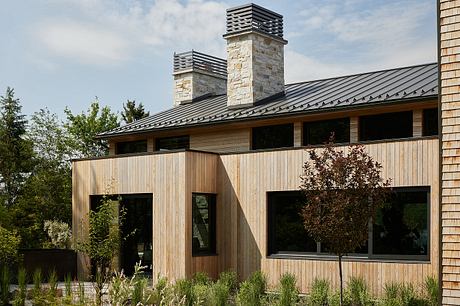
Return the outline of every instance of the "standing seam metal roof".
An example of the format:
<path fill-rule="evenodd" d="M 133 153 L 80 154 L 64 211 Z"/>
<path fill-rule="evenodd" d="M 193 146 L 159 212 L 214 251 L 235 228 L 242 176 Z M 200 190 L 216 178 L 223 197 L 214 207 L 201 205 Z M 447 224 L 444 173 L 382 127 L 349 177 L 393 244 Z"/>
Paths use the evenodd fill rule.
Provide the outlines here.
<path fill-rule="evenodd" d="M 403 102 L 407 100 L 431 98 L 436 98 L 438 94 L 438 67 L 436 63 L 351 75 L 286 85 L 284 95 L 247 108 L 233 109 L 228 109 L 226 95 L 215 96 L 191 103 L 178 106 L 104 133 L 100 134 L 99 137 L 106 137 L 159 130 L 228 122 L 238 120 L 262 119 L 277 116 L 286 116 L 311 112 L 330 111 L 336 108 L 342 108 L 363 107 L 375 104 Z"/>

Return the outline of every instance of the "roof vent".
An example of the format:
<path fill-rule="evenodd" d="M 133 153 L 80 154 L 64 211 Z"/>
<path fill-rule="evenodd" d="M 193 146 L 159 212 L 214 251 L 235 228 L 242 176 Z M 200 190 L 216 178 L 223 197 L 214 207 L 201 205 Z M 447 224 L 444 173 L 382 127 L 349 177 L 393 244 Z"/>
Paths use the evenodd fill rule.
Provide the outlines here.
<path fill-rule="evenodd" d="M 251 3 L 246 5 L 231 8 L 227 10 L 227 34 L 225 35 L 235 34 L 247 31 L 255 31 L 274 36 L 283 39 L 283 16 L 267 9 Z"/>

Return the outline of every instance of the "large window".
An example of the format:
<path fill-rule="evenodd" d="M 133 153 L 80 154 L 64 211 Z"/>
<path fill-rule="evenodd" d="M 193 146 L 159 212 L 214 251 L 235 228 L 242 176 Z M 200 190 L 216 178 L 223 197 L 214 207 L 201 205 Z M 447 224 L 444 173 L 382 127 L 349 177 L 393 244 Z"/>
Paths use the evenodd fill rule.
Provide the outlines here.
<path fill-rule="evenodd" d="M 438 135 L 438 110 L 437 108 L 434 108 L 430 109 L 424 109 L 423 112 L 423 136 L 427 136 Z"/>
<path fill-rule="evenodd" d="M 189 138 L 188 134 L 183 136 L 179 136 L 162 138 L 157 138 L 156 141 L 156 150 L 159 151 L 177 150 L 182 149 L 189 149 L 190 145 L 189 144 Z"/>
<path fill-rule="evenodd" d="M 123 154 L 136 153 L 147 152 L 147 140 L 140 140 L 138 141 L 134 141 L 120 142 L 116 143 L 116 151 L 115 149 L 116 154 Z"/>
<path fill-rule="evenodd" d="M 406 112 L 388 113 L 375 115 L 363 116 L 359 117 L 359 140 L 362 141 L 386 139 L 403 138 L 413 137 L 413 126 L 412 111 L 408 111 Z"/>
<path fill-rule="evenodd" d="M 293 124 L 285 124 L 281 125 L 274 125 L 268 126 L 256 127 L 252 129 L 252 150 L 263 149 L 277 148 L 288 147 L 293 147 L 294 143 L 294 128 Z"/>
<path fill-rule="evenodd" d="M 216 194 L 208 194 L 194 193 L 192 196 L 192 255 L 212 255 L 216 253 Z"/>
<path fill-rule="evenodd" d="M 323 144 L 329 141 L 332 134 L 334 134 L 334 143 L 348 143 L 350 140 L 350 122 L 349 118 L 341 118 L 339 119 L 325 120 L 321 121 L 309 122 L 305 122 L 303 126 L 303 145 L 312 145 Z"/>
<path fill-rule="evenodd" d="M 366 245 L 349 255 L 370 258 L 403 260 L 407 259 L 422 260 L 429 260 L 429 187 L 417 187 L 415 188 L 394 188 L 392 193 L 384 207 L 379 211 L 377 216 L 369 230 L 369 239 Z M 267 192 L 268 216 L 268 255 L 283 256 L 294 256 L 317 255 L 328 256 L 328 245 L 317 243 L 310 238 L 304 228 L 301 215 L 303 196 L 299 191 L 289 191 L 287 192 Z"/>

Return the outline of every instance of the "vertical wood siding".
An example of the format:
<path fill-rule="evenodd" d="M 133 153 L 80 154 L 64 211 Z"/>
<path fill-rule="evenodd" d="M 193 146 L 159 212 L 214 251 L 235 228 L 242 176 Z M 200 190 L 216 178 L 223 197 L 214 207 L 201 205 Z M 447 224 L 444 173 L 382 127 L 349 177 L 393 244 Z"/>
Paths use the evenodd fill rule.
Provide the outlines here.
<path fill-rule="evenodd" d="M 211 131 L 209 133 L 193 134 L 190 135 L 190 148 L 198 150 L 216 152 L 230 152 L 245 151 L 249 150 L 250 146 L 250 128 L 213 132 L 211 127 Z"/>

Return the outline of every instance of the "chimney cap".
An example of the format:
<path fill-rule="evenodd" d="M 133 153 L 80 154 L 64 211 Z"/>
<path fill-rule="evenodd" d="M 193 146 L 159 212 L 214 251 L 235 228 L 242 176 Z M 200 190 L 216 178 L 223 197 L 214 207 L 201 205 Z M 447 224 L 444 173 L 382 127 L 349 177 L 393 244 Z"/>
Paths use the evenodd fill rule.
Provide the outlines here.
<path fill-rule="evenodd" d="M 174 53 L 173 62 L 173 70 L 174 74 L 187 71 L 194 70 L 199 70 L 218 75 L 222 76 L 226 78 L 227 76 L 227 61 L 223 59 L 192 50 L 186 52 L 178 53 Z"/>
<path fill-rule="evenodd" d="M 227 32 L 225 36 L 248 31 L 256 31 L 283 39 L 283 16 L 279 14 L 258 5 L 252 3 L 227 9 Z"/>

